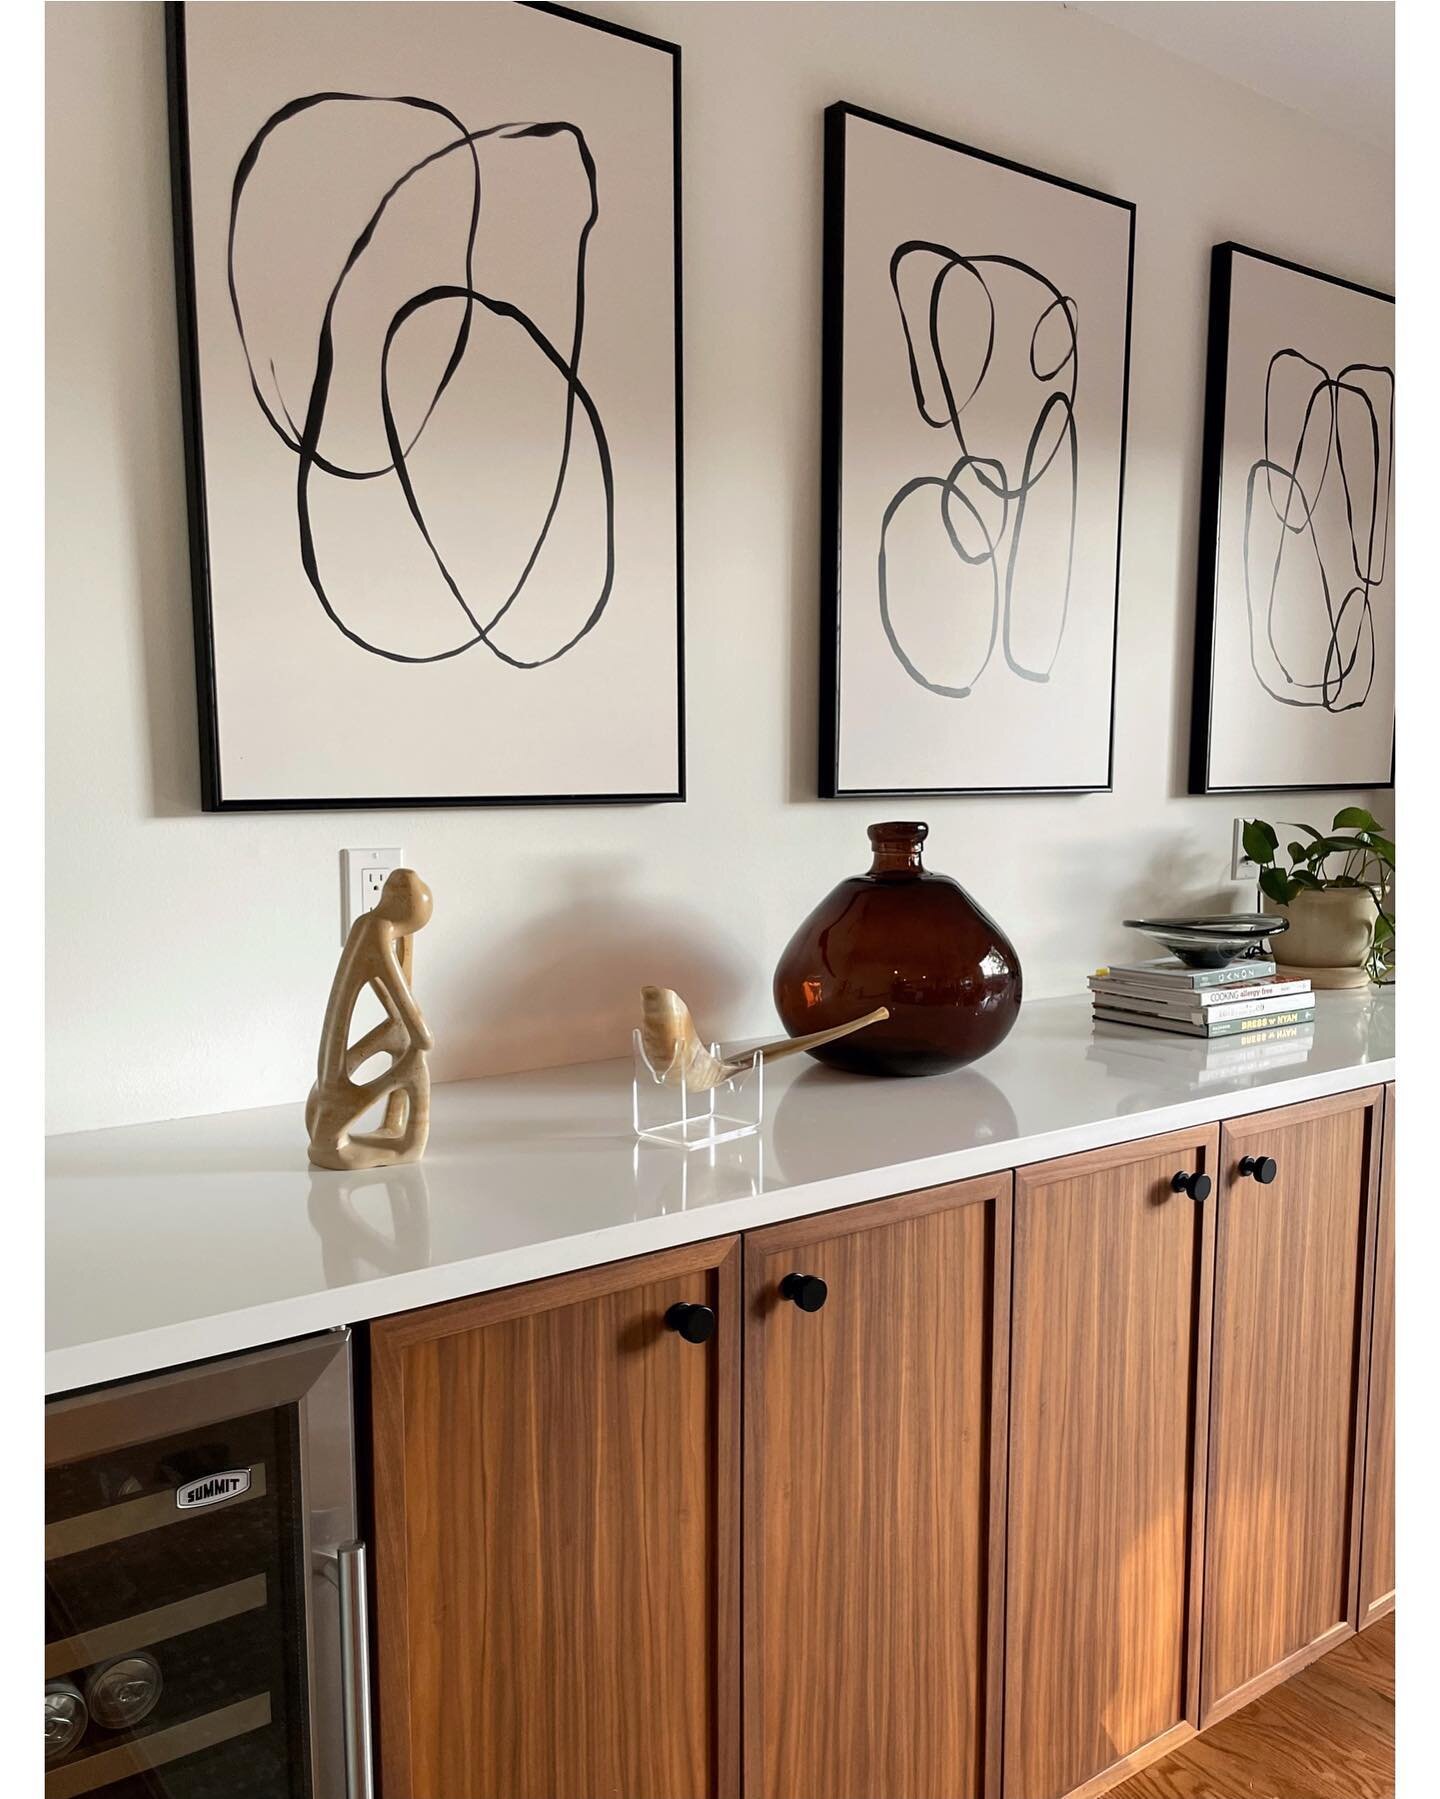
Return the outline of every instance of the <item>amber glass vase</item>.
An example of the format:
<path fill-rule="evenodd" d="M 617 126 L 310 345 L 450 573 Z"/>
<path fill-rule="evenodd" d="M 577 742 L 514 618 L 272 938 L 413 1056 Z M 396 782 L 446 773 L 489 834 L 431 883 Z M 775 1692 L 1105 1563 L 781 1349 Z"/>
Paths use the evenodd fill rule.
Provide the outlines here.
<path fill-rule="evenodd" d="M 781 956 L 774 978 L 774 997 L 782 1022 L 791 1034 L 807 1033 L 841 1023 L 883 1004 L 891 1011 L 888 1019 L 810 1053 L 826 1064 L 851 1071 L 888 1075 L 931 1075 L 972 1062 L 995 1048 L 1011 1030 L 1020 1006 L 1022 981 L 1019 959 L 1009 938 L 953 878 L 924 869 L 921 852 L 928 825 L 893 821 L 868 828 L 874 858 L 869 872 L 842 880 L 800 925 Z"/>

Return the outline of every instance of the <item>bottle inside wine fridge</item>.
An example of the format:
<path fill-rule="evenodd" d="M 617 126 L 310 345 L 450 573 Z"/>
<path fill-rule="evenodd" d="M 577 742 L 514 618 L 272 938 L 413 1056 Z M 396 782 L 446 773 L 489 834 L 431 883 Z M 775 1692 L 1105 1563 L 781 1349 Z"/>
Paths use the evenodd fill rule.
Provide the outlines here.
<path fill-rule="evenodd" d="M 46 1408 L 45 1799 L 371 1799 L 365 1550 L 356 1540 L 349 1332 L 331 1331 L 293 1343 L 58 1399 Z"/>

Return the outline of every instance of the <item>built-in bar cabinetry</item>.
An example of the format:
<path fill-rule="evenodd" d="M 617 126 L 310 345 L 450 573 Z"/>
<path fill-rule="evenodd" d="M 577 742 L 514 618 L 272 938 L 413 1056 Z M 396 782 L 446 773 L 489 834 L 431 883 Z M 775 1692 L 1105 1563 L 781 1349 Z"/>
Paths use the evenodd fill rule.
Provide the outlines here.
<path fill-rule="evenodd" d="M 851 1799 L 1052 1799 L 1100 1792 L 1393 1604 L 1393 1176 L 1379 1154 L 1394 1104 L 1376 1087 L 828 1213 L 382 1320 L 371 1326 L 379 1730 L 384 1799 Z"/>

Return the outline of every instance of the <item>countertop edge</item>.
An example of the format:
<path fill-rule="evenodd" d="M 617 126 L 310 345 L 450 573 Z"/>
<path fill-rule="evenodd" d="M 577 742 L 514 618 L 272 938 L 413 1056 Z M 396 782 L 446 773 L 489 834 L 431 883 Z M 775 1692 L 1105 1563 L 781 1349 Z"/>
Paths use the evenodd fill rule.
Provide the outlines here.
<path fill-rule="evenodd" d="M 950 1182 L 1383 1084 L 1396 1079 L 1394 1057 L 1140 1111 L 854 1172 L 716 1204 L 696 1213 L 674 1212 L 433 1267 L 371 1280 L 45 1352 L 46 1397 L 253 1348 L 341 1325 L 353 1325 L 412 1309 L 635 1257 L 639 1255 Z"/>

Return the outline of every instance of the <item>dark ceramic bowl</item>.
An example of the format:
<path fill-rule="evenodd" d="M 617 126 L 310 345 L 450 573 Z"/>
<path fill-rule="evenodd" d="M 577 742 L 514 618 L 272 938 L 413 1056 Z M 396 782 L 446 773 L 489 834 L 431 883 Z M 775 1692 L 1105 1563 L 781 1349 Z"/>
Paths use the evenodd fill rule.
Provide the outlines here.
<path fill-rule="evenodd" d="M 1186 918 L 1123 920 L 1125 926 L 1155 939 L 1187 968 L 1218 969 L 1238 960 L 1264 953 L 1267 939 L 1288 929 L 1288 920 L 1257 914 L 1229 914 Z"/>

